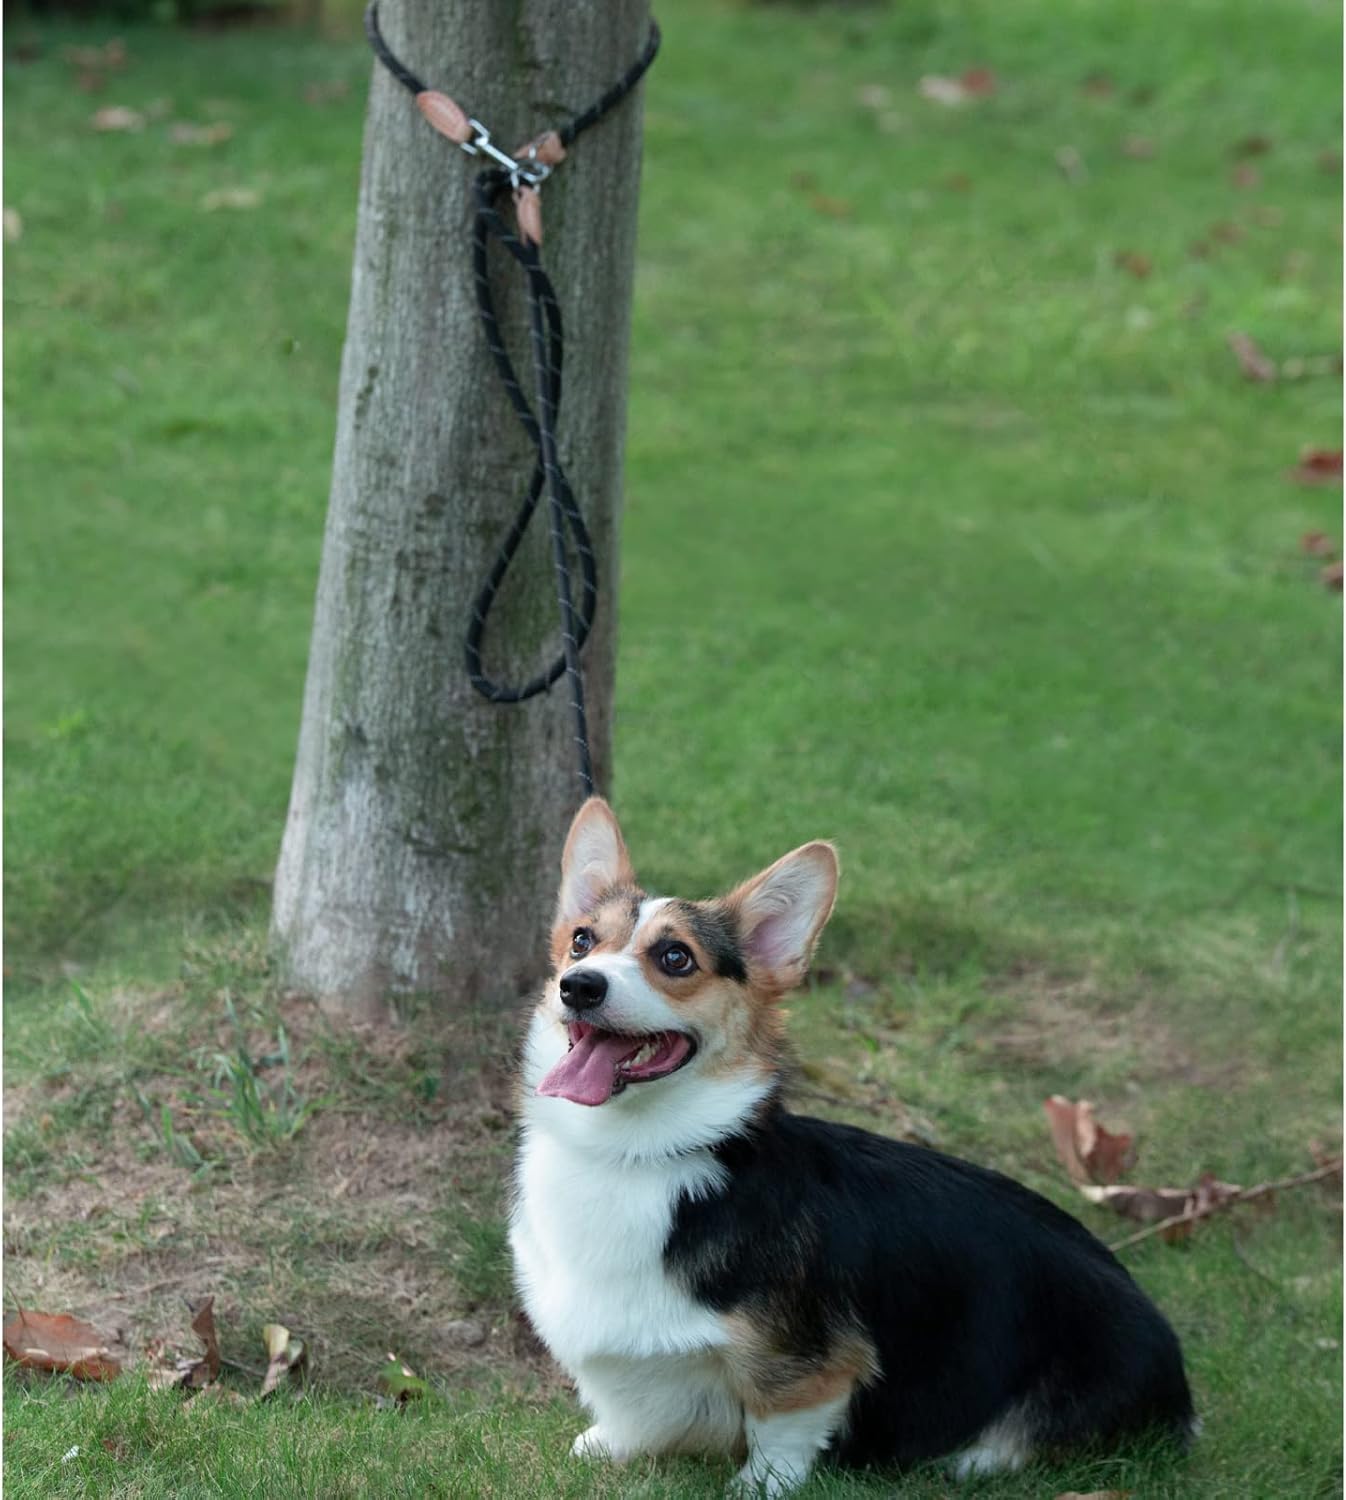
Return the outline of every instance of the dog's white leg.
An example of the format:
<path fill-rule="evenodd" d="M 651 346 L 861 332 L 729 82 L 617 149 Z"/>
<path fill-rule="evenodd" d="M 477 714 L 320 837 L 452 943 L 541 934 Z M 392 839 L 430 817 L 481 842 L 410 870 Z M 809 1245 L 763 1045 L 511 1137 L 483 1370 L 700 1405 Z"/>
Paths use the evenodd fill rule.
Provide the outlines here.
<path fill-rule="evenodd" d="M 711 1354 L 627 1359 L 607 1358 L 585 1361 L 576 1372 L 579 1395 L 598 1420 L 575 1439 L 571 1453 L 580 1457 L 623 1463 L 636 1455 L 674 1452 L 721 1453 L 732 1451 L 742 1432 L 741 1408 L 727 1386 L 722 1363 Z"/>
<path fill-rule="evenodd" d="M 999 1473 L 1015 1472 L 1024 1466 L 1031 1452 L 1027 1427 L 1020 1412 L 1012 1410 L 984 1429 L 970 1446 L 951 1459 L 952 1476 L 958 1480 Z"/>
<path fill-rule="evenodd" d="M 731 1494 L 774 1497 L 788 1494 L 806 1480 L 818 1455 L 843 1421 L 850 1398 L 849 1394 L 810 1408 L 762 1416 L 747 1415 L 744 1421 L 749 1450 L 748 1464 L 741 1470 Z"/>
<path fill-rule="evenodd" d="M 613 1438 L 603 1427 L 601 1423 L 596 1423 L 577 1435 L 571 1449 L 572 1456 L 594 1460 L 602 1460 L 619 1463 L 624 1462 L 633 1456 L 633 1451 Z"/>

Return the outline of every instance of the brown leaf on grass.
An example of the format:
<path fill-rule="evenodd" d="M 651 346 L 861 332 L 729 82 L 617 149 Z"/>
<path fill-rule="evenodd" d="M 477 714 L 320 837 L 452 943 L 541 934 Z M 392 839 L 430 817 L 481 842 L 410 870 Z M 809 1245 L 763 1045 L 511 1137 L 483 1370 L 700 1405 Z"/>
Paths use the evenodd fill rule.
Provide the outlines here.
<path fill-rule="evenodd" d="M 1101 98 L 1111 97 L 1115 90 L 1115 84 L 1111 76 L 1105 72 L 1093 72 L 1085 77 L 1081 82 L 1080 87 L 1081 91 L 1090 97 Z"/>
<path fill-rule="evenodd" d="M 997 78 L 992 70 L 983 66 L 977 66 L 966 70 L 960 75 L 958 81 L 967 95 L 972 97 L 987 96 L 995 92 L 997 87 Z"/>
<path fill-rule="evenodd" d="M 1234 143 L 1229 152 L 1237 158 L 1248 158 L 1264 155 L 1271 151 L 1273 144 L 1272 139 L 1264 134 L 1251 134 Z"/>
<path fill-rule="evenodd" d="M 213 1314 L 213 1295 L 207 1297 L 194 1309 L 191 1327 L 201 1341 L 205 1350 L 204 1357 L 191 1366 L 184 1383 L 191 1388 L 199 1388 L 207 1385 L 218 1377 L 221 1362 Z"/>
<path fill-rule="evenodd" d="M 1238 362 L 1243 375 L 1249 380 L 1262 383 L 1274 382 L 1277 377 L 1277 366 L 1260 348 L 1250 336 L 1237 331 L 1229 334 L 1227 341 Z"/>
<path fill-rule="evenodd" d="M 853 205 L 850 200 L 838 197 L 815 193 L 810 196 L 810 205 L 816 212 L 835 218 L 844 218 L 850 216 L 853 211 Z"/>
<path fill-rule="evenodd" d="M 1122 142 L 1121 149 L 1124 155 L 1135 160 L 1152 160 L 1156 154 L 1157 149 L 1153 140 L 1147 137 L 1132 134 L 1125 137 Z"/>
<path fill-rule="evenodd" d="M 1074 1102 L 1055 1094 L 1043 1102 L 1056 1152 L 1070 1176 L 1078 1185 L 1114 1183 L 1135 1161 L 1133 1137 L 1128 1134 L 1112 1134 L 1094 1120 L 1092 1103 L 1085 1100 Z"/>
<path fill-rule="evenodd" d="M 940 185 L 949 191 L 964 193 L 969 192 L 973 186 L 972 179 L 965 173 L 952 173 L 941 180 Z"/>
<path fill-rule="evenodd" d="M 1234 187 L 1246 191 L 1254 190 L 1260 187 L 1262 179 L 1260 171 L 1249 163 L 1241 163 L 1231 172 L 1231 181 Z"/>
<path fill-rule="evenodd" d="M 80 1380 L 110 1380 L 121 1372 L 121 1363 L 110 1355 L 107 1339 L 92 1326 L 67 1314 L 53 1315 L 21 1309 L 3 1328 L 3 1345 L 6 1354 L 19 1365 L 70 1374 Z"/>
<path fill-rule="evenodd" d="M 1212 240 L 1222 244 L 1234 244 L 1240 242 L 1244 237 L 1244 231 L 1240 225 L 1232 221 L 1217 221 L 1211 225 L 1208 231 L 1209 236 Z"/>
<path fill-rule="evenodd" d="M 267 1324 L 262 1331 L 267 1350 L 269 1362 L 259 1399 L 266 1399 L 277 1389 L 287 1376 L 298 1371 L 306 1363 L 307 1353 L 304 1343 L 293 1336 L 286 1327 L 276 1324 Z"/>
<path fill-rule="evenodd" d="M 1308 556 L 1331 557 L 1335 554 L 1336 548 L 1330 537 L 1322 531 L 1310 531 L 1301 536 L 1300 547 L 1301 552 Z M 1315 1154 L 1315 1160 L 1321 1164 L 1319 1157 Z"/>
<path fill-rule="evenodd" d="M 142 130 L 145 124 L 145 116 L 136 110 L 121 106 L 107 106 L 95 112 L 90 121 L 92 128 L 100 132 L 132 132 Z"/>
<path fill-rule="evenodd" d="M 1329 148 L 1320 152 L 1316 159 L 1319 170 L 1331 175 L 1341 175 L 1343 162 L 1342 154 L 1338 149 Z"/>
<path fill-rule="evenodd" d="M 1299 483 L 1317 485 L 1341 483 L 1343 478 L 1343 451 L 1309 448 L 1301 452 L 1298 464 L 1288 472 L 1288 477 Z"/>
<path fill-rule="evenodd" d="M 1337 561 L 1324 568 L 1319 576 L 1324 587 L 1332 591 L 1339 593 L 1343 591 L 1343 562 Z"/>
<path fill-rule="evenodd" d="M 1114 265 L 1119 269 L 1124 270 L 1137 279 L 1145 279 L 1150 275 L 1152 268 L 1152 260 L 1138 251 L 1117 251 L 1114 256 Z"/>
<path fill-rule="evenodd" d="M 1089 1201 L 1111 1208 L 1122 1216 L 1146 1225 L 1157 1224 L 1170 1219 L 1190 1221 L 1174 1223 L 1162 1232 L 1161 1239 L 1174 1244 L 1190 1235 L 1194 1219 L 1209 1213 L 1213 1207 L 1239 1195 L 1243 1191 L 1240 1186 L 1219 1181 L 1207 1172 L 1192 1188 L 1144 1187 L 1080 1184 L 1080 1190 Z"/>
<path fill-rule="evenodd" d="M 180 121 L 170 124 L 168 132 L 169 140 L 174 144 L 207 147 L 218 145 L 230 139 L 234 133 L 234 127 L 226 121 L 221 121 L 208 125 L 197 124 L 189 121 Z"/>

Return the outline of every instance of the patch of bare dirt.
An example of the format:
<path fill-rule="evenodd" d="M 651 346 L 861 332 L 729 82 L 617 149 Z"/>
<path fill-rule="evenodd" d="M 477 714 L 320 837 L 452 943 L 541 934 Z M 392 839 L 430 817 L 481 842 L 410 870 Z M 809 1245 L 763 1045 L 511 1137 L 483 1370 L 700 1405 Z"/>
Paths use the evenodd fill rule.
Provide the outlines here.
<path fill-rule="evenodd" d="M 462 1286 L 456 1277 L 460 1223 L 485 1226 L 491 1245 L 499 1235 L 513 1140 L 513 1037 L 453 1038 L 453 1046 L 427 1026 L 336 1033 L 314 1005 L 291 997 L 237 1012 L 243 1032 L 221 1004 L 192 1017 L 179 998 L 159 996 L 118 1011 L 116 1026 L 127 1030 L 126 1059 L 111 1053 L 54 1081 L 29 1081 L 6 1088 L 6 1129 L 21 1121 L 39 1131 L 47 1155 L 22 1174 L 23 1194 L 6 1203 L 4 1242 L 7 1291 L 22 1305 L 81 1316 L 110 1331 L 138 1358 L 150 1340 L 182 1343 L 188 1327 L 184 1304 L 213 1294 L 224 1357 L 246 1366 L 266 1366 L 258 1334 L 263 1322 L 281 1321 L 309 1343 L 314 1379 L 352 1390 L 367 1390 L 390 1348 L 430 1377 L 465 1386 L 490 1378 L 533 1388 L 560 1384 L 551 1362 L 518 1326 L 503 1264 Z M 228 1109 L 210 1094 L 212 1055 L 244 1047 L 266 1081 L 282 1070 L 264 1059 L 275 1051 L 279 1025 L 289 1039 L 291 1083 L 315 1108 L 294 1139 L 261 1146 L 240 1137 Z M 180 1044 L 182 1072 L 137 1071 L 131 1051 L 149 1029 Z M 175 1127 L 212 1166 L 196 1173 L 172 1153 L 138 1095 L 168 1106 Z M 51 1124 L 56 1105 L 93 1095 L 96 1126 Z"/>
<path fill-rule="evenodd" d="M 1146 992 L 1129 999 L 1105 990 L 1094 975 L 1065 976 L 1023 964 L 1009 973 L 994 990 L 1012 1003 L 1013 1015 L 998 1017 L 981 1039 L 983 1047 L 999 1059 L 1048 1071 L 1072 1072 L 1111 1063 L 1145 1079 L 1203 1087 L 1232 1085 L 1245 1075 L 1248 1066 L 1240 1059 L 1227 1057 L 1216 1060 L 1202 1056 L 1191 1040 L 1179 1035 L 1160 1014 L 1160 998 Z"/>

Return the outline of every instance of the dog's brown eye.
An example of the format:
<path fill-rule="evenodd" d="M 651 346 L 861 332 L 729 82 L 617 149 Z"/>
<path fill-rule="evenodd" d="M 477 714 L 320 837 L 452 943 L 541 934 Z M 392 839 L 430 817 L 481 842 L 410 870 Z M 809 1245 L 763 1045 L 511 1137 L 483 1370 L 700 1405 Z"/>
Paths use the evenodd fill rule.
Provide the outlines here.
<path fill-rule="evenodd" d="M 697 965 L 690 952 L 682 945 L 674 943 L 667 946 L 660 951 L 657 961 L 664 972 L 675 977 L 688 975 Z"/>
<path fill-rule="evenodd" d="M 570 949 L 572 957 L 580 957 L 589 952 L 595 943 L 592 930 L 582 927 L 575 930 L 573 935 Z"/>

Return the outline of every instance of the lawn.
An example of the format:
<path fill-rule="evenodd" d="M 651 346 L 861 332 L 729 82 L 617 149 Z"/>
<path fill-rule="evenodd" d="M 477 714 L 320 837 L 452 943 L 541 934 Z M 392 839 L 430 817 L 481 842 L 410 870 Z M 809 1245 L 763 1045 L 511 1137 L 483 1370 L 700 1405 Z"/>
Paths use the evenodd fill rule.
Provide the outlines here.
<path fill-rule="evenodd" d="M 1084 1097 L 1139 1138 L 1138 1182 L 1257 1181 L 1301 1172 L 1341 1139 L 1340 605 L 1300 538 L 1341 532 L 1339 490 L 1290 478 L 1302 450 L 1340 444 L 1340 16 L 1312 0 L 1209 0 L 1102 7 L 1079 0 L 815 7 L 677 0 L 650 83 L 630 407 L 614 796 L 642 875 L 653 888 L 707 895 L 809 837 L 835 837 L 845 863 L 840 903 L 811 987 L 793 1006 L 803 1106 L 922 1139 L 1012 1172 L 1115 1240 L 1132 1227 L 1078 1197 L 1053 1157 L 1040 1108 L 1047 1093 Z M 5 1257 L 9 1303 L 86 1315 L 138 1353 L 150 1337 L 192 1346 L 183 1299 L 213 1295 L 232 1390 L 255 1390 L 263 1323 L 285 1321 L 311 1345 L 312 1384 L 263 1406 L 150 1392 L 137 1375 L 88 1391 L 6 1375 L 5 1480 L 15 1494 L 713 1495 L 730 1470 L 683 1461 L 610 1476 L 564 1460 L 579 1413 L 512 1313 L 501 1226 L 513 1016 L 448 1036 L 424 1004 L 387 1032 L 341 1032 L 272 980 L 264 948 L 269 880 L 285 815 L 328 479 L 369 59 L 357 37 L 11 23 L 8 35 L 5 204 L 22 222 L 7 250 Z M 1341 1189 L 1331 1183 L 1208 1223 L 1182 1248 L 1146 1241 L 1124 1257 L 1182 1334 L 1206 1434 L 1188 1461 L 1133 1450 L 975 1487 L 1008 1498 L 1121 1487 L 1144 1496 L 1322 1496 L 1341 1492 Z M 374 1377 L 389 1348 L 429 1378 L 432 1394 L 403 1412 L 373 1406 Z M 61 50 L 117 36 L 128 58 L 90 95 Z M 995 88 L 947 105 L 919 83 L 990 68 Z M 1281 378 L 1245 380 L 1226 339 L 1254 338 Z M 889 1494 L 893 1479 L 824 1477 L 809 1495 Z M 139 110 L 141 130 L 94 132 L 89 117 L 107 105 Z M 912 1476 L 902 1493 L 946 1494 L 934 1473 Z"/>

